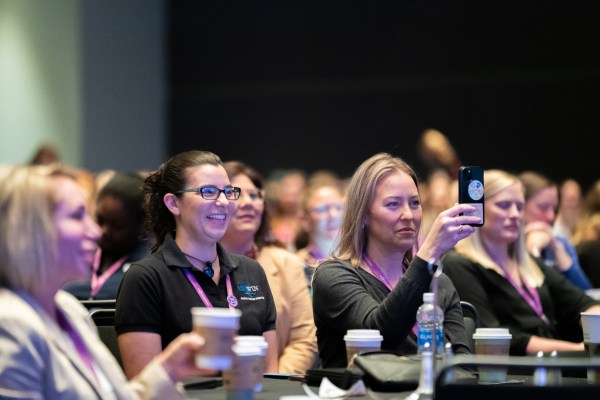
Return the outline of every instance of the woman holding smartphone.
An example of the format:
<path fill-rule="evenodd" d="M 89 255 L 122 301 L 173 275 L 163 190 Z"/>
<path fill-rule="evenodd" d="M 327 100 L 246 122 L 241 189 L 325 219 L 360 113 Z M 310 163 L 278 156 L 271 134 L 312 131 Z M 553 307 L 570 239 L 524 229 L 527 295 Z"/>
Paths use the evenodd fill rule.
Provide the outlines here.
<path fill-rule="evenodd" d="M 433 270 L 437 268 L 440 256 L 458 242 L 472 234 L 476 229 L 468 224 L 480 223 L 479 217 L 461 214 L 475 211 L 473 206 L 456 204 L 438 215 L 422 244 L 418 247 L 418 235 L 422 218 L 422 211 L 416 174 L 409 165 L 399 158 L 381 152 L 364 161 L 358 168 L 351 179 L 344 204 L 339 244 L 334 252 L 335 256 L 317 267 L 313 279 L 313 303 L 319 351 L 323 367 L 345 367 L 347 363 L 344 336 L 349 329 L 378 329 L 383 336 L 382 349 L 401 352 L 405 354 L 416 354 L 417 342 L 414 330 L 417 309 L 422 304 L 423 293 L 430 291 Z M 451 342 L 456 353 L 469 353 L 460 300 L 450 280 L 442 272 L 439 276 L 439 303 L 445 314 L 444 327 L 446 339 Z"/>

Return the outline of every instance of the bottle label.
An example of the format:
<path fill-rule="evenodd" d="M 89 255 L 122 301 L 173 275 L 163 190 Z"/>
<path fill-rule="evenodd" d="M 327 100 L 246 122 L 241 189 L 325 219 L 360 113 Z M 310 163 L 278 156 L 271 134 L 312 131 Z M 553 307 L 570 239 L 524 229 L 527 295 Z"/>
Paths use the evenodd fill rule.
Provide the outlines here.
<path fill-rule="evenodd" d="M 420 350 L 424 347 L 425 343 L 431 343 L 433 334 L 433 329 L 423 328 L 419 328 L 418 333 L 418 346 Z M 444 335 L 442 326 L 436 329 L 437 336 L 436 345 L 438 352 L 443 351 L 444 345 Z"/>

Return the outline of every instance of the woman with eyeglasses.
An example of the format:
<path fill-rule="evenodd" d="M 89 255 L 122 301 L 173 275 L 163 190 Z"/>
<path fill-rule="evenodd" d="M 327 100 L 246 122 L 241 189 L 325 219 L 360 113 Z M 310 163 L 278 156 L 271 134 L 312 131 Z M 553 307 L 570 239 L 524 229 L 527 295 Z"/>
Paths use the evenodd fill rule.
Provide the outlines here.
<path fill-rule="evenodd" d="M 225 233 L 241 193 L 240 188 L 232 185 L 219 157 L 209 151 L 189 151 L 175 155 L 147 178 L 144 186 L 147 227 L 154 232 L 156 240 L 151 255 L 133 264 L 124 276 L 117 298 L 115 327 L 118 334 L 119 346 L 126 376 L 135 376 L 145 365 L 180 333 L 192 331 L 191 307 L 239 308 L 242 312 L 239 335 L 263 335 L 270 346 L 266 358 L 268 372 L 278 372 L 276 345 L 276 309 L 265 272 L 257 262 L 247 257 L 227 253 L 218 243 Z M 206 371 L 207 375 L 217 372 Z"/>
<path fill-rule="evenodd" d="M 326 260 L 330 255 L 335 247 L 341 225 L 341 218 L 343 210 L 344 195 L 341 181 L 336 175 L 321 170 L 310 177 L 302 199 L 301 222 L 302 229 L 308 239 L 306 246 L 299 249 L 296 254 L 304 260 L 307 284 L 312 294 L 312 286 L 311 282 L 314 271 L 320 262 Z"/>
<path fill-rule="evenodd" d="M 235 210 L 226 232 L 220 243 L 228 252 L 246 255 L 251 258 L 256 259 L 266 272 L 274 298 L 277 311 L 277 351 L 279 362 L 279 371 L 283 373 L 305 373 L 307 369 L 313 366 L 317 355 L 316 328 L 314 324 L 311 298 L 307 287 L 301 283 L 305 280 L 303 261 L 273 239 L 269 229 L 268 218 L 263 195 L 264 181 L 259 172 L 239 161 L 230 161 L 223 164 L 233 185 L 240 188 L 242 192 L 235 204 Z"/>

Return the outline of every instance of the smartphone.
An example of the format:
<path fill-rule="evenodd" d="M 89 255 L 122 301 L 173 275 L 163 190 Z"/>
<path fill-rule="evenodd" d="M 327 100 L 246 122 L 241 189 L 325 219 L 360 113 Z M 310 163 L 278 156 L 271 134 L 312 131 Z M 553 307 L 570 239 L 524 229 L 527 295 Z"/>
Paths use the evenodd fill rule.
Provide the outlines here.
<path fill-rule="evenodd" d="M 481 217 L 481 223 L 477 224 L 470 224 L 473 226 L 482 226 L 484 223 L 484 175 L 483 168 L 479 166 L 460 166 L 458 174 L 458 197 L 459 203 L 463 204 L 465 203 L 473 206 L 477 209 L 474 215 Z"/>

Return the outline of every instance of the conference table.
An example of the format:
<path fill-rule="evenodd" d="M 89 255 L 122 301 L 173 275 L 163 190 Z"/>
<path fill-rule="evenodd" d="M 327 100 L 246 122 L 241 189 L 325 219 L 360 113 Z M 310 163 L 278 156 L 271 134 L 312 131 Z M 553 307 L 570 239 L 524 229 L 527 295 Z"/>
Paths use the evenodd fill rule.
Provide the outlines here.
<path fill-rule="evenodd" d="M 255 393 L 254 400 L 278 400 L 283 396 L 307 396 L 303 386 L 303 382 L 299 381 L 291 380 L 286 377 L 279 378 L 265 377 L 263 384 L 263 389 L 260 393 Z M 214 400 L 224 400 L 226 397 L 225 390 L 222 385 L 216 387 L 204 388 L 194 388 L 186 387 L 186 391 L 187 399 Z M 402 398 L 411 393 L 407 392 L 402 396 L 398 393 L 384 393 L 376 392 L 376 398 L 368 395 L 347 397 L 350 399 L 363 400 L 384 399 Z M 318 387 L 311 386 L 309 387 L 314 393 L 318 393 Z M 213 379 L 218 381 L 218 378 Z"/>
<path fill-rule="evenodd" d="M 498 362 L 495 358 L 485 357 L 472 357 L 466 358 L 457 357 L 456 361 L 443 370 L 437 377 L 434 400 L 456 399 L 513 400 L 542 398 L 546 400 L 564 400 L 569 398 L 592 399 L 600 399 L 600 383 L 589 383 L 585 376 L 569 376 L 564 374 L 559 384 L 540 386 L 535 384 L 534 374 L 516 374 L 520 369 L 514 369 L 515 365 L 520 368 L 535 366 L 533 358 L 523 358 L 516 361 L 512 358 L 509 362 Z M 476 362 L 477 366 L 505 365 L 512 368 L 513 373 L 509 372 L 508 381 L 502 384 L 482 384 L 472 379 L 465 381 L 445 382 L 444 378 L 446 373 L 457 367 L 473 366 Z M 283 396 L 307 396 L 304 387 L 306 381 L 300 376 L 290 376 L 283 374 L 266 374 L 263 383 L 263 391 L 255 393 L 254 400 L 279 400 Z M 222 385 L 221 378 L 199 378 L 189 382 L 186 386 L 186 394 L 188 399 L 212 400 L 222 400 L 226 398 L 225 390 Z M 407 398 L 414 390 L 398 392 L 371 391 L 368 387 L 364 395 L 345 397 L 349 400 L 401 400 Z M 561 366 L 580 369 L 586 365 L 597 370 L 600 366 L 599 359 L 595 357 L 595 361 L 576 359 L 567 359 L 559 360 Z M 319 387 L 312 382 L 309 388 L 314 394 L 318 394 Z M 548 361 L 547 366 L 557 365 L 552 361 Z"/>

